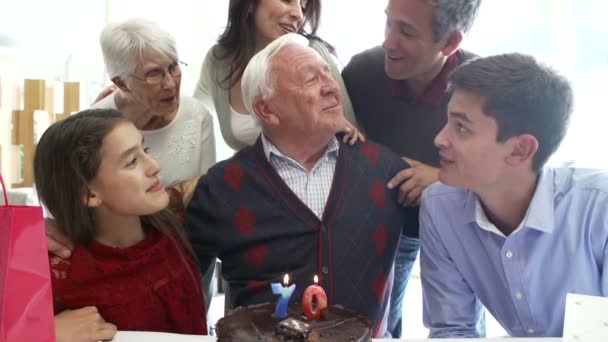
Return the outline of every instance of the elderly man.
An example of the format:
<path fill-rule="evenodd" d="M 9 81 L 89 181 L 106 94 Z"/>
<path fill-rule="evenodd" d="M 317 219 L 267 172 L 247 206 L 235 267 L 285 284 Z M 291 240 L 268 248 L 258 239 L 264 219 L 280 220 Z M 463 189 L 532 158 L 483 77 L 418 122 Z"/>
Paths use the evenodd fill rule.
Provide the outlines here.
<path fill-rule="evenodd" d="M 417 219 L 415 209 L 399 207 L 396 190 L 388 190 L 384 184 L 398 171 L 407 167 L 406 163 L 387 149 L 371 143 L 343 144 L 334 136 L 345 124 L 339 89 L 321 56 L 308 46 L 307 40 L 295 34 L 287 34 L 274 41 L 252 58 L 244 72 L 242 90 L 247 108 L 254 114 L 262 128 L 262 133 L 255 145 L 241 150 L 232 158 L 213 167 L 199 183 L 187 211 L 185 224 L 191 242 L 203 269 L 217 256 L 222 260 L 223 274 L 229 285 L 231 307 L 276 300 L 269 287 L 269 281 L 279 281 L 286 272 L 297 285 L 293 300 L 299 301 L 304 290 L 317 274 L 327 293 L 329 303 L 342 305 L 367 316 L 374 324 L 374 336 L 387 336 L 386 320 L 393 276 L 393 264 L 401 229 L 407 220 Z"/>
<path fill-rule="evenodd" d="M 464 34 L 472 25 L 480 4 L 480 0 L 389 0 L 386 9 L 386 27 L 383 45 L 366 50 L 353 57 L 342 73 L 359 125 L 370 138 L 389 147 L 395 152 L 407 158 L 413 167 L 398 173 L 389 183 L 390 187 L 400 187 L 400 201 L 405 205 L 418 206 L 422 191 L 438 179 L 439 156 L 432 140 L 445 124 L 447 75 L 460 64 L 475 56 L 459 48 Z M 410 273 L 418 253 L 420 242 L 407 236 L 416 235 L 409 233 L 401 238 L 395 266 L 395 282 L 392 293 L 389 321 L 389 330 L 394 337 L 400 337 L 402 328 L 403 297 Z M 405 228 L 404 233 L 419 231 L 417 225 Z"/>
<path fill-rule="evenodd" d="M 420 218 L 422 247 L 421 262 L 424 297 L 424 321 L 432 337 L 462 337 L 479 336 L 476 326 L 482 303 L 512 336 L 562 336 L 566 294 L 570 292 L 608 297 L 608 172 L 576 168 L 570 165 L 562 167 L 543 166 L 564 137 L 572 108 L 572 92 L 568 81 L 527 55 L 507 54 L 474 60 L 456 69 L 450 76 L 453 94 L 448 105 L 447 123 L 435 139 L 441 158 L 440 183 L 431 186 L 423 193 Z"/>

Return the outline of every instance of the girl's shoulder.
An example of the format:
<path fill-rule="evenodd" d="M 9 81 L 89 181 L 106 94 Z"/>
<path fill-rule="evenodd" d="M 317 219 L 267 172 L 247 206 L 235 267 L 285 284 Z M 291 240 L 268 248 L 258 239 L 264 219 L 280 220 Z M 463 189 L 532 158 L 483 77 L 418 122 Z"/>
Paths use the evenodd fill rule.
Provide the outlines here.
<path fill-rule="evenodd" d="M 57 256 L 49 254 L 49 261 L 51 277 L 53 283 L 61 282 L 67 280 L 72 263 L 71 258 L 64 258 Z"/>

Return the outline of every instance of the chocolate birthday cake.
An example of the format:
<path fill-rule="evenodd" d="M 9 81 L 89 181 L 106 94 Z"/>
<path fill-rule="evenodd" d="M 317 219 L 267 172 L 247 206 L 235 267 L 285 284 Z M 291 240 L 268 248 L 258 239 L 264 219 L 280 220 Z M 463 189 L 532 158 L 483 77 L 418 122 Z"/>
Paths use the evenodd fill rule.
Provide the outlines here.
<path fill-rule="evenodd" d="M 371 322 L 363 316 L 354 313 L 340 306 L 331 306 L 323 312 L 319 320 L 310 320 L 304 316 L 301 304 L 290 304 L 288 310 L 288 317 L 284 319 L 278 319 L 273 316 L 276 304 L 266 303 L 245 307 L 240 307 L 236 309 L 229 315 L 219 320 L 216 326 L 218 341 L 223 342 L 237 341 L 241 342 L 254 341 L 306 341 L 310 342 L 333 341 L 356 341 L 367 342 L 371 341 Z"/>

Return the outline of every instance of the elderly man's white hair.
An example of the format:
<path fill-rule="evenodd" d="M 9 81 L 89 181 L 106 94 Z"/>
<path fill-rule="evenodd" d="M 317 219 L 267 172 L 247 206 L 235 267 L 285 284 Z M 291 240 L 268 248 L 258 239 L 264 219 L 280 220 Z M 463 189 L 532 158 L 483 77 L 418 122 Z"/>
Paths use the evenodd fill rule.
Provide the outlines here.
<path fill-rule="evenodd" d="M 165 56 L 172 60 L 177 61 L 177 52 L 175 39 L 155 22 L 139 18 L 132 18 L 118 23 L 108 24 L 102 31 L 100 38 L 100 43 L 107 72 L 110 78 L 127 74 L 133 73 L 140 58 L 145 54 L 160 56 Z"/>
<path fill-rule="evenodd" d="M 271 75 L 271 63 L 274 56 L 283 48 L 290 45 L 296 45 L 309 47 L 309 40 L 300 34 L 290 33 L 281 36 L 273 41 L 251 58 L 243 73 L 241 81 L 241 87 L 244 104 L 248 112 L 258 121 L 258 117 L 253 107 L 255 101 L 259 99 L 266 100 L 273 96 L 275 89 L 275 80 L 278 75 Z"/>

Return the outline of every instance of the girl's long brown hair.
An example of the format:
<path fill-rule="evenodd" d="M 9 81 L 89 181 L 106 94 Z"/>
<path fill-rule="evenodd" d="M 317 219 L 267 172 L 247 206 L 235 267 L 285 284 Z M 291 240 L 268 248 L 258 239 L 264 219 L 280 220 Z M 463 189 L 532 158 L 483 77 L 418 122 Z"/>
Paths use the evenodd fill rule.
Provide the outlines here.
<path fill-rule="evenodd" d="M 92 209 L 85 205 L 82 200 L 89 192 L 89 184 L 95 178 L 101 162 L 100 152 L 104 139 L 118 124 L 130 121 L 118 111 L 111 109 L 93 109 L 82 111 L 50 126 L 42 136 L 37 146 L 34 158 L 34 175 L 36 188 L 40 199 L 55 218 L 58 229 L 76 244 L 87 245 L 95 238 L 96 226 Z M 142 226 L 153 227 L 168 237 L 177 248 L 183 261 L 187 262 L 183 253 L 184 248 L 196 261 L 195 255 L 186 237 L 181 223 L 173 212 L 167 209 L 151 215 L 141 216 Z"/>

